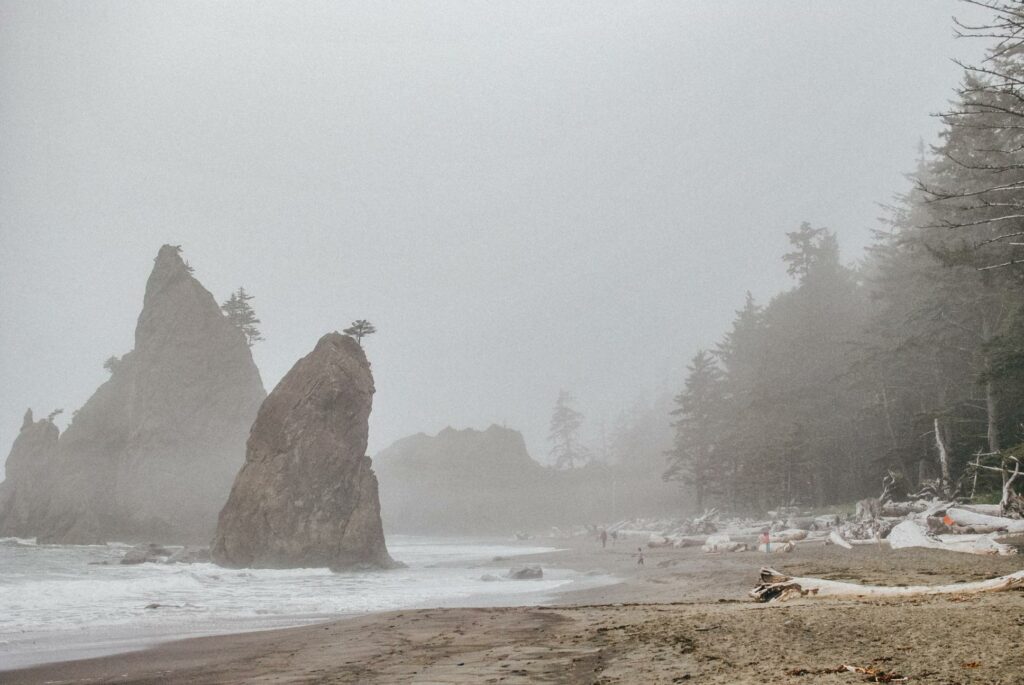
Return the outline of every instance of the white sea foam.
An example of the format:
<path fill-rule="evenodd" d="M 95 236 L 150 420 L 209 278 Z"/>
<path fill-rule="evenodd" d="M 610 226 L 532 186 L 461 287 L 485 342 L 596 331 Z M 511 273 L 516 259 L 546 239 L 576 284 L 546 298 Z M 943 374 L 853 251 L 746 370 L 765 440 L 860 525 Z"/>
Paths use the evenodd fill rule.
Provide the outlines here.
<path fill-rule="evenodd" d="M 574 582 L 602 582 L 571 571 L 546 568 L 544 580 L 496 582 L 482 581 L 492 557 L 521 555 L 551 550 L 547 548 L 399 537 L 388 540 L 392 556 L 408 564 L 408 568 L 377 572 L 333 573 L 326 569 L 228 570 L 209 564 L 173 565 L 150 563 L 125 567 L 118 563 L 124 552 L 123 546 L 64 546 L 36 545 L 34 540 L 0 538 L 0 669 L 143 647 L 160 639 L 297 625 L 358 613 L 427 606 L 540 603 L 553 591 Z"/>

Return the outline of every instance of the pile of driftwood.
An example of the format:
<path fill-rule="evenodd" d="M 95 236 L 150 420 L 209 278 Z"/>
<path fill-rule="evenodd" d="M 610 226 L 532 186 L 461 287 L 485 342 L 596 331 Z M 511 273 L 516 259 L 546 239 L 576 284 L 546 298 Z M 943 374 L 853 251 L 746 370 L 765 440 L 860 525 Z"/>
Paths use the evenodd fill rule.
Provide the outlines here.
<path fill-rule="evenodd" d="M 1020 497 L 1014 491 L 1014 481 L 1024 481 L 1024 469 L 1018 459 L 1010 457 L 1014 471 L 1004 471 L 1003 501 L 994 505 L 971 504 L 956 496 L 955 489 L 942 480 L 927 485 L 910 500 L 894 501 L 891 495 L 897 480 L 892 473 L 884 478 L 880 497 L 861 500 L 851 515 L 825 514 L 821 515 L 803 514 L 792 506 L 769 512 L 767 520 L 725 518 L 713 508 L 691 519 L 635 519 L 614 524 L 606 529 L 618 537 L 644 538 L 648 547 L 699 547 L 707 553 L 728 553 L 755 550 L 772 553 L 793 551 L 798 545 L 824 543 L 851 550 L 856 545 L 886 544 L 893 548 L 918 547 L 985 555 L 1015 555 L 1024 538 L 1014 541 L 1014 535 L 1024 536 L 1024 515 Z"/>
<path fill-rule="evenodd" d="M 956 488 L 944 479 L 926 484 L 914 499 L 898 502 L 891 500 L 891 491 L 896 479 L 891 473 L 884 478 L 881 496 L 858 501 L 854 516 L 830 532 L 829 542 L 847 548 L 859 543 L 885 543 L 894 548 L 919 547 L 977 554 L 1011 555 L 1017 553 L 1017 548 L 1009 544 L 1010 536 L 1024 533 L 1024 518 L 1018 504 L 1021 498 L 1014 493 L 1014 483 L 1021 474 L 1021 463 L 1014 457 L 1009 457 L 1015 469 L 1011 472 L 1001 468 L 983 466 L 979 461 L 971 466 L 978 468 L 990 468 L 1001 471 L 1004 476 L 1001 502 L 997 505 L 969 504 L 956 496 Z"/>
<path fill-rule="evenodd" d="M 760 520 L 701 516 L 686 521 L 668 520 L 623 522 L 609 528 L 622 536 L 643 539 L 650 548 L 677 547 L 699 547 L 707 553 L 727 553 L 757 550 L 772 553 L 784 553 L 806 544 L 830 544 L 847 549 L 860 545 L 888 545 L 894 548 L 921 547 L 968 553 L 1006 555 L 1015 554 L 1014 535 L 1024 535 L 1024 520 L 1000 516 L 999 505 L 975 505 L 946 501 L 881 502 L 876 499 L 859 502 L 853 515 L 790 515 L 786 517 Z"/>
<path fill-rule="evenodd" d="M 1024 519 L 1014 519 L 1000 516 L 998 505 L 974 505 L 943 501 L 920 501 L 882 504 L 876 500 L 873 504 L 862 501 L 853 515 L 830 526 L 817 526 L 816 530 L 825 532 L 823 542 L 847 549 L 863 544 L 885 544 L 895 549 L 918 547 L 987 555 L 1011 555 L 1017 553 L 1017 548 L 1011 544 L 1015 535 L 1024 533 Z M 814 540 L 823 537 L 812 533 Z"/>
<path fill-rule="evenodd" d="M 614 533 L 618 537 L 645 539 L 649 547 L 698 546 L 703 544 L 708 535 L 716 533 L 722 526 L 718 510 L 713 508 L 704 511 L 700 516 L 684 519 L 661 519 L 641 518 L 619 521 L 607 527 L 608 534 Z"/>

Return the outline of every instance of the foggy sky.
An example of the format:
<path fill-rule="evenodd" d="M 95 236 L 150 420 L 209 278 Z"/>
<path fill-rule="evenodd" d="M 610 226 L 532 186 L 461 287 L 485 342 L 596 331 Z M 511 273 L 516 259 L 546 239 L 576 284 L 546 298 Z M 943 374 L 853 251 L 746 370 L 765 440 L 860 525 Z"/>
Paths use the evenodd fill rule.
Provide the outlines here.
<path fill-rule="evenodd" d="M 973 16 L 954 1 L 856 2 L 477 2 L 355 3 L 1 2 L 0 9 L 0 453 L 5 456 L 29 405 L 41 416 L 61 406 L 69 417 L 107 377 L 102 361 L 130 350 L 146 277 L 161 243 L 181 244 L 197 278 L 221 301 L 239 284 L 251 291 L 266 340 L 254 349 L 268 391 L 321 334 L 370 318 L 380 332 L 365 342 L 378 386 L 371 423 L 371 454 L 406 434 L 502 423 L 523 431 L 534 458 L 545 459 L 548 418 L 560 388 L 575 391 L 592 437 L 639 397 L 679 389 L 691 354 L 719 338 L 749 289 L 762 300 L 789 285 L 781 259 L 786 232 L 805 220 L 838 231 L 846 260 L 857 258 L 890 195 L 906 188 L 920 138 L 931 141 L 961 72 L 949 57 L 977 58 L 983 45 L 952 38 L 950 15 Z"/>

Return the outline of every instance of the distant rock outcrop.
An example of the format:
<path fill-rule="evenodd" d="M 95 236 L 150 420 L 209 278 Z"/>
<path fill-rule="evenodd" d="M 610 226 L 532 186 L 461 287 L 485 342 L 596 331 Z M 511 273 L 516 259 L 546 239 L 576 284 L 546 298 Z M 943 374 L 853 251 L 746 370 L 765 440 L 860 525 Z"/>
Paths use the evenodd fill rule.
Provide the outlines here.
<path fill-rule="evenodd" d="M 353 339 L 335 332 L 323 336 L 310 354 L 298 361 L 262 404 L 248 440 L 246 461 L 221 512 L 212 551 L 213 561 L 224 566 L 273 568 L 328 567 L 336 570 L 394 565 L 387 552 L 381 523 L 377 481 L 369 458 L 365 455 L 374 386 L 369 364 L 360 346 Z"/>
<path fill-rule="evenodd" d="M 56 456 L 60 430 L 47 418 L 35 422 L 30 408 L 24 416 L 23 423 L 6 462 L 6 479 L 0 485 L 0 537 L 32 537 L 37 534 L 31 524 L 45 515 L 47 500 L 39 494 L 44 493 L 47 486 L 47 478 Z"/>
<path fill-rule="evenodd" d="M 551 499 L 559 496 L 548 487 L 552 475 L 529 456 L 521 433 L 514 430 L 494 425 L 484 430 L 446 428 L 433 437 L 421 433 L 400 440 L 376 455 L 375 464 L 380 479 L 383 517 L 390 529 L 406 533 L 509 533 L 519 527 L 533 527 L 553 522 Z"/>
<path fill-rule="evenodd" d="M 58 441 L 56 428 L 48 420 L 25 425 L 8 460 L 4 503 L 0 503 L 0 535 L 36 536 L 43 542 L 90 543 L 112 540 L 159 540 L 163 542 L 208 542 L 214 531 L 218 513 L 243 462 L 245 439 L 265 392 L 243 332 L 229 322 L 210 293 L 193 276 L 175 246 L 162 246 L 146 286 L 143 308 L 136 327 L 134 351 L 108 363 L 111 376 L 77 413 Z M 19 466 L 28 460 L 38 464 L 38 469 Z"/>

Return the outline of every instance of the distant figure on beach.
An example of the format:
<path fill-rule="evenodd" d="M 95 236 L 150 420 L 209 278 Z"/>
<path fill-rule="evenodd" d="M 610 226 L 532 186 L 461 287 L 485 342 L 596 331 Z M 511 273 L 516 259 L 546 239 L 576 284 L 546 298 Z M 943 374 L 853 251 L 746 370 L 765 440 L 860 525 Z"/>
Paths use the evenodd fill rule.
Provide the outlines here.
<path fill-rule="evenodd" d="M 765 553 L 771 553 L 770 542 L 770 529 L 766 526 L 762 531 L 760 537 L 760 541 L 765 547 Z"/>
<path fill-rule="evenodd" d="M 641 547 L 638 547 L 637 562 L 638 565 L 643 566 L 644 564 L 644 558 L 643 551 Z"/>
<path fill-rule="evenodd" d="M 602 545 L 602 549 L 606 547 L 608 537 L 608 533 L 606 529 L 601 528 L 599 536 Z"/>
<path fill-rule="evenodd" d="M 617 542 L 618 536 L 617 530 L 613 530 L 611 533 L 611 537 L 613 542 L 613 545 Z"/>

